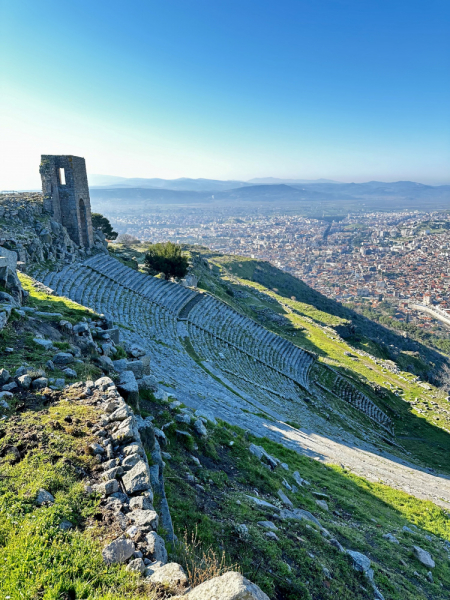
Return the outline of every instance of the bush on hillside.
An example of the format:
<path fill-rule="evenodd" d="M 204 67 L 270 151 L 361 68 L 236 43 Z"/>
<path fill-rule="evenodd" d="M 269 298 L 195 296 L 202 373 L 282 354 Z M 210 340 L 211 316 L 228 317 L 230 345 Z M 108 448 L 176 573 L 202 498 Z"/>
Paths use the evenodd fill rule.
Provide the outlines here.
<path fill-rule="evenodd" d="M 126 233 L 122 234 L 120 234 L 117 239 L 117 242 L 126 246 L 130 246 L 134 244 L 139 244 L 140 240 L 134 236 L 130 234 Z"/>
<path fill-rule="evenodd" d="M 181 278 L 187 274 L 188 266 L 188 259 L 182 255 L 181 247 L 169 241 L 164 243 L 151 244 L 145 257 L 145 264 L 151 271 L 164 274 L 166 281 L 172 277 Z"/>
<path fill-rule="evenodd" d="M 91 213 L 92 221 L 93 228 L 100 229 L 105 236 L 107 240 L 112 240 L 117 239 L 118 233 L 114 231 L 110 222 L 106 217 L 99 213 Z"/>

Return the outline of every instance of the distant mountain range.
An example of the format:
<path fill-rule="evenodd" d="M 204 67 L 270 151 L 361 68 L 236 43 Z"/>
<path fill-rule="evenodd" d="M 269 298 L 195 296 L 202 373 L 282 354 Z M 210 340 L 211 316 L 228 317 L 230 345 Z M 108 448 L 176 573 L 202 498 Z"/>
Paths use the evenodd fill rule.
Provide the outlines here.
<path fill-rule="evenodd" d="M 164 189 L 183 191 L 216 191 L 237 188 L 250 185 L 252 183 L 231 180 L 227 181 L 204 179 L 198 179 L 182 178 L 171 180 L 156 178 L 127 178 L 104 175 L 89 175 L 89 181 L 90 187 L 129 188 L 141 188 Z"/>
<path fill-rule="evenodd" d="M 126 178 L 95 175 L 89 177 L 92 198 L 103 203 L 126 200 L 129 208 L 151 204 L 179 204 L 225 202 L 236 202 L 289 203 L 296 202 L 309 205 L 311 209 L 319 203 L 341 206 L 343 210 L 353 209 L 363 205 L 372 210 L 388 210 L 404 208 L 435 210 L 450 208 L 450 185 L 434 186 L 408 181 L 401 181 L 390 183 L 374 181 L 363 183 L 341 183 L 323 179 L 313 181 L 293 180 L 286 181 L 273 178 L 256 179 L 249 182 L 182 178 L 173 180 L 159 179 Z"/>

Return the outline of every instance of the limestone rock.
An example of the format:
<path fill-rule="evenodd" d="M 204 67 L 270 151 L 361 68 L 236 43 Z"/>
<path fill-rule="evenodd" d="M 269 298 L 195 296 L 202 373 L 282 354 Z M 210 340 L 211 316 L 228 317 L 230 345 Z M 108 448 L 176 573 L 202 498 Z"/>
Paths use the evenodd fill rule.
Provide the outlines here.
<path fill-rule="evenodd" d="M 277 531 L 278 529 L 274 523 L 270 521 L 260 521 L 259 520 L 258 525 L 264 528 L 269 529 L 273 531 Z"/>
<path fill-rule="evenodd" d="M 429 568 L 434 568 L 435 566 L 435 562 L 431 556 L 429 552 L 423 549 L 418 546 L 414 546 L 413 549 L 415 557 L 424 565 Z"/>
<path fill-rule="evenodd" d="M 122 563 L 132 556 L 135 550 L 135 545 L 131 540 L 127 539 L 123 536 L 121 536 L 109 544 L 103 549 L 102 554 L 103 559 L 106 564 L 111 564 Z"/>
<path fill-rule="evenodd" d="M 119 491 L 119 487 L 118 482 L 116 479 L 111 479 L 111 480 L 98 484 L 93 488 L 98 492 L 103 494 L 108 495 L 115 493 Z"/>
<path fill-rule="evenodd" d="M 131 361 L 127 361 L 127 370 L 131 371 L 134 375 L 137 381 L 138 378 L 139 379 L 143 378 L 144 374 L 144 366 L 141 360 L 133 360 Z"/>
<path fill-rule="evenodd" d="M 146 535 L 146 540 L 149 553 L 154 561 L 159 561 L 164 564 L 167 564 L 168 556 L 164 541 L 155 531 L 152 531 Z"/>
<path fill-rule="evenodd" d="M 17 382 L 20 388 L 25 389 L 29 389 L 31 385 L 32 381 L 32 379 L 28 374 L 24 374 L 17 378 Z"/>
<path fill-rule="evenodd" d="M 288 506 L 289 508 L 293 508 L 293 504 L 291 501 L 281 489 L 277 491 L 277 493 L 279 497 L 285 506 Z"/>
<path fill-rule="evenodd" d="M 254 444 L 249 445 L 249 451 L 254 455 L 260 460 L 267 463 L 271 468 L 275 468 L 281 462 L 274 457 L 270 455 L 261 447 Z"/>
<path fill-rule="evenodd" d="M 100 390 L 101 391 L 106 391 L 109 387 L 114 387 L 114 383 L 113 381 L 110 377 L 104 376 L 97 379 L 94 383 L 94 387 Z"/>
<path fill-rule="evenodd" d="M 257 586 L 237 572 L 228 572 L 223 575 L 212 579 L 203 583 L 195 588 L 182 598 L 189 600 L 270 600 L 268 596 Z"/>
<path fill-rule="evenodd" d="M 145 491 L 151 489 L 150 477 L 148 468 L 145 462 L 141 460 L 129 471 L 123 476 L 122 481 L 128 494 L 133 494 L 140 491 Z"/>
<path fill-rule="evenodd" d="M 352 559 L 353 568 L 358 571 L 366 574 L 369 572 L 371 565 L 371 560 L 365 555 L 361 553 L 355 551 L 347 550 L 347 553 Z"/>
<path fill-rule="evenodd" d="M 273 509 L 274 510 L 279 511 L 279 508 L 273 504 L 270 503 L 259 498 L 246 495 L 246 496 L 251 502 L 260 507 L 263 508 Z"/>
<path fill-rule="evenodd" d="M 136 496 L 131 498 L 129 504 L 130 509 L 133 511 L 137 509 L 146 510 L 154 510 L 150 497 L 146 496 Z"/>
<path fill-rule="evenodd" d="M 129 562 L 126 568 L 127 571 L 137 572 L 142 574 L 145 572 L 146 568 L 144 563 L 142 557 L 139 557 Z"/>
<path fill-rule="evenodd" d="M 0 386 L 7 384 L 10 379 L 10 374 L 8 370 L 3 368 L 1 369 L 0 370 Z"/>
<path fill-rule="evenodd" d="M 54 349 L 53 344 L 54 343 L 50 340 L 45 339 L 41 338 L 35 338 L 33 339 L 34 343 L 35 343 L 39 345 L 46 350 L 49 350 Z"/>
<path fill-rule="evenodd" d="M 32 381 L 31 385 L 31 389 L 33 390 L 37 390 L 42 389 L 48 387 L 48 379 L 44 377 L 40 377 Z"/>
<path fill-rule="evenodd" d="M 392 534 L 391 533 L 387 533 L 382 536 L 383 538 L 392 543 L 399 544 L 399 540 Z"/>
<path fill-rule="evenodd" d="M 182 567 L 177 563 L 169 563 L 157 569 L 146 580 L 155 585 L 160 585 L 167 589 L 170 593 L 175 593 L 182 590 L 187 587 L 188 583 L 187 577 Z"/>
<path fill-rule="evenodd" d="M 143 529 L 147 529 L 157 530 L 159 521 L 158 514 L 153 510 L 145 510 L 137 508 L 129 513 L 128 515 L 131 521 L 137 526 Z"/>
<path fill-rule="evenodd" d="M 207 436 L 207 430 L 202 420 L 198 419 L 199 420 L 196 420 L 193 427 L 197 434 L 202 437 Z"/>
<path fill-rule="evenodd" d="M 138 385 L 139 391 L 143 391 L 156 392 L 158 388 L 158 383 L 155 377 L 151 375 L 147 375 L 138 380 Z"/>
<path fill-rule="evenodd" d="M 52 359 L 52 361 L 55 365 L 59 367 L 68 365 L 74 362 L 74 358 L 72 354 L 64 352 L 60 352 L 55 355 Z"/>
<path fill-rule="evenodd" d="M 122 395 L 129 404 L 134 408 L 139 408 L 139 390 L 137 382 L 134 373 L 128 370 L 122 372 L 120 378 L 119 385 L 118 383 L 117 388 Z"/>
<path fill-rule="evenodd" d="M 55 499 L 54 498 L 49 492 L 41 488 L 38 492 L 36 499 L 36 505 L 41 506 L 46 503 L 53 503 Z"/>

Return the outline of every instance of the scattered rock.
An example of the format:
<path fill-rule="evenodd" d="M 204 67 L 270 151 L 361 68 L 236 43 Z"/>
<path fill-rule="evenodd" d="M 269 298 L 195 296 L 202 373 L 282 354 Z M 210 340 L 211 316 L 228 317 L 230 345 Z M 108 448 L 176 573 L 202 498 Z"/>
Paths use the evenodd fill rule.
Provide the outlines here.
<path fill-rule="evenodd" d="M 45 350 L 49 350 L 53 349 L 53 342 L 50 340 L 45 339 L 41 338 L 34 338 L 33 341 L 37 344 L 44 348 Z"/>
<path fill-rule="evenodd" d="M 424 565 L 429 568 L 434 568 L 435 566 L 435 562 L 431 556 L 429 552 L 423 549 L 418 546 L 413 546 L 413 551 L 416 558 Z"/>
<path fill-rule="evenodd" d="M 34 390 L 44 389 L 44 388 L 48 387 L 48 379 L 44 377 L 40 377 L 32 381 L 31 385 L 31 389 Z"/>
<path fill-rule="evenodd" d="M 270 521 L 259 521 L 257 524 L 262 527 L 274 531 L 278 531 L 278 529 L 274 523 Z"/>
<path fill-rule="evenodd" d="M 77 377 L 77 373 L 74 369 L 70 368 L 67 368 L 63 370 L 63 371 L 67 377 L 72 378 L 73 378 Z"/>
<path fill-rule="evenodd" d="M 280 461 L 274 457 L 268 454 L 262 447 L 251 444 L 249 447 L 249 451 L 260 460 L 266 462 L 272 469 L 279 465 Z"/>
<path fill-rule="evenodd" d="M 399 544 L 399 540 L 392 534 L 391 533 L 387 533 L 382 536 L 383 538 L 392 543 Z"/>
<path fill-rule="evenodd" d="M 146 510 L 138 508 L 127 514 L 132 522 L 143 530 L 147 529 L 157 530 L 159 521 L 158 514 L 153 510 Z"/>
<path fill-rule="evenodd" d="M 106 564 L 111 564 L 122 563 L 132 556 L 135 550 L 135 546 L 133 542 L 123 536 L 121 536 L 109 544 L 103 549 L 102 554 L 103 559 Z"/>
<path fill-rule="evenodd" d="M 316 500 L 316 504 L 322 509 L 326 511 L 328 511 L 329 510 L 327 502 L 323 500 Z"/>
<path fill-rule="evenodd" d="M 369 571 L 371 566 L 371 560 L 365 555 L 361 553 L 355 551 L 347 550 L 347 554 L 352 558 L 352 562 L 353 568 L 357 571 L 362 572 L 366 575 Z"/>
<path fill-rule="evenodd" d="M 72 354 L 64 352 L 60 352 L 55 355 L 52 360 L 53 364 L 59 367 L 64 366 L 65 366 L 74 362 L 74 358 Z"/>
<path fill-rule="evenodd" d="M 110 495 L 114 493 L 119 491 L 119 485 L 117 479 L 113 479 L 105 482 L 103 482 L 94 486 L 95 491 L 106 495 Z"/>
<path fill-rule="evenodd" d="M 129 504 L 130 509 L 133 511 L 137 509 L 146 510 L 153 510 L 153 506 L 151 501 L 149 497 L 145 496 L 136 496 L 132 498 L 131 497 Z"/>
<path fill-rule="evenodd" d="M 146 571 L 146 567 L 143 561 L 142 557 L 139 557 L 134 559 L 129 562 L 126 568 L 127 571 L 137 572 L 142 574 Z"/>
<path fill-rule="evenodd" d="M 193 426 L 195 431 L 198 435 L 203 437 L 208 435 L 207 434 L 207 430 L 202 420 L 198 419 L 199 420 L 196 420 Z"/>
<path fill-rule="evenodd" d="M 291 501 L 281 489 L 277 491 L 277 493 L 284 505 L 292 509 L 293 508 L 293 504 Z"/>
<path fill-rule="evenodd" d="M 20 388 L 27 390 L 31 387 L 32 379 L 28 374 L 24 374 L 17 378 L 17 382 Z"/>
<path fill-rule="evenodd" d="M 41 488 L 38 492 L 36 499 L 36 503 L 38 506 L 42 506 L 44 504 L 49 503 L 53 503 L 55 499 L 54 498 L 49 492 Z"/>
<path fill-rule="evenodd" d="M 154 585 L 160 585 L 165 587 L 169 592 L 174 593 L 181 591 L 188 586 L 188 579 L 182 567 L 177 563 L 168 563 L 153 571 L 153 574 L 148 577 L 147 580 Z"/>

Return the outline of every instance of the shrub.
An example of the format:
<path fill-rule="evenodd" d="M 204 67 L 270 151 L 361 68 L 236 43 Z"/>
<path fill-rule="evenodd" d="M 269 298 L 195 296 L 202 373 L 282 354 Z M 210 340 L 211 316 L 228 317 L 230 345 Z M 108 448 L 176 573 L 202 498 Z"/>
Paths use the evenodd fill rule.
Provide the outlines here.
<path fill-rule="evenodd" d="M 145 264 L 151 271 L 164 274 L 166 281 L 172 277 L 183 278 L 187 273 L 188 265 L 188 261 L 186 257 L 182 255 L 180 246 L 169 241 L 164 243 L 151 244 L 145 257 Z"/>

